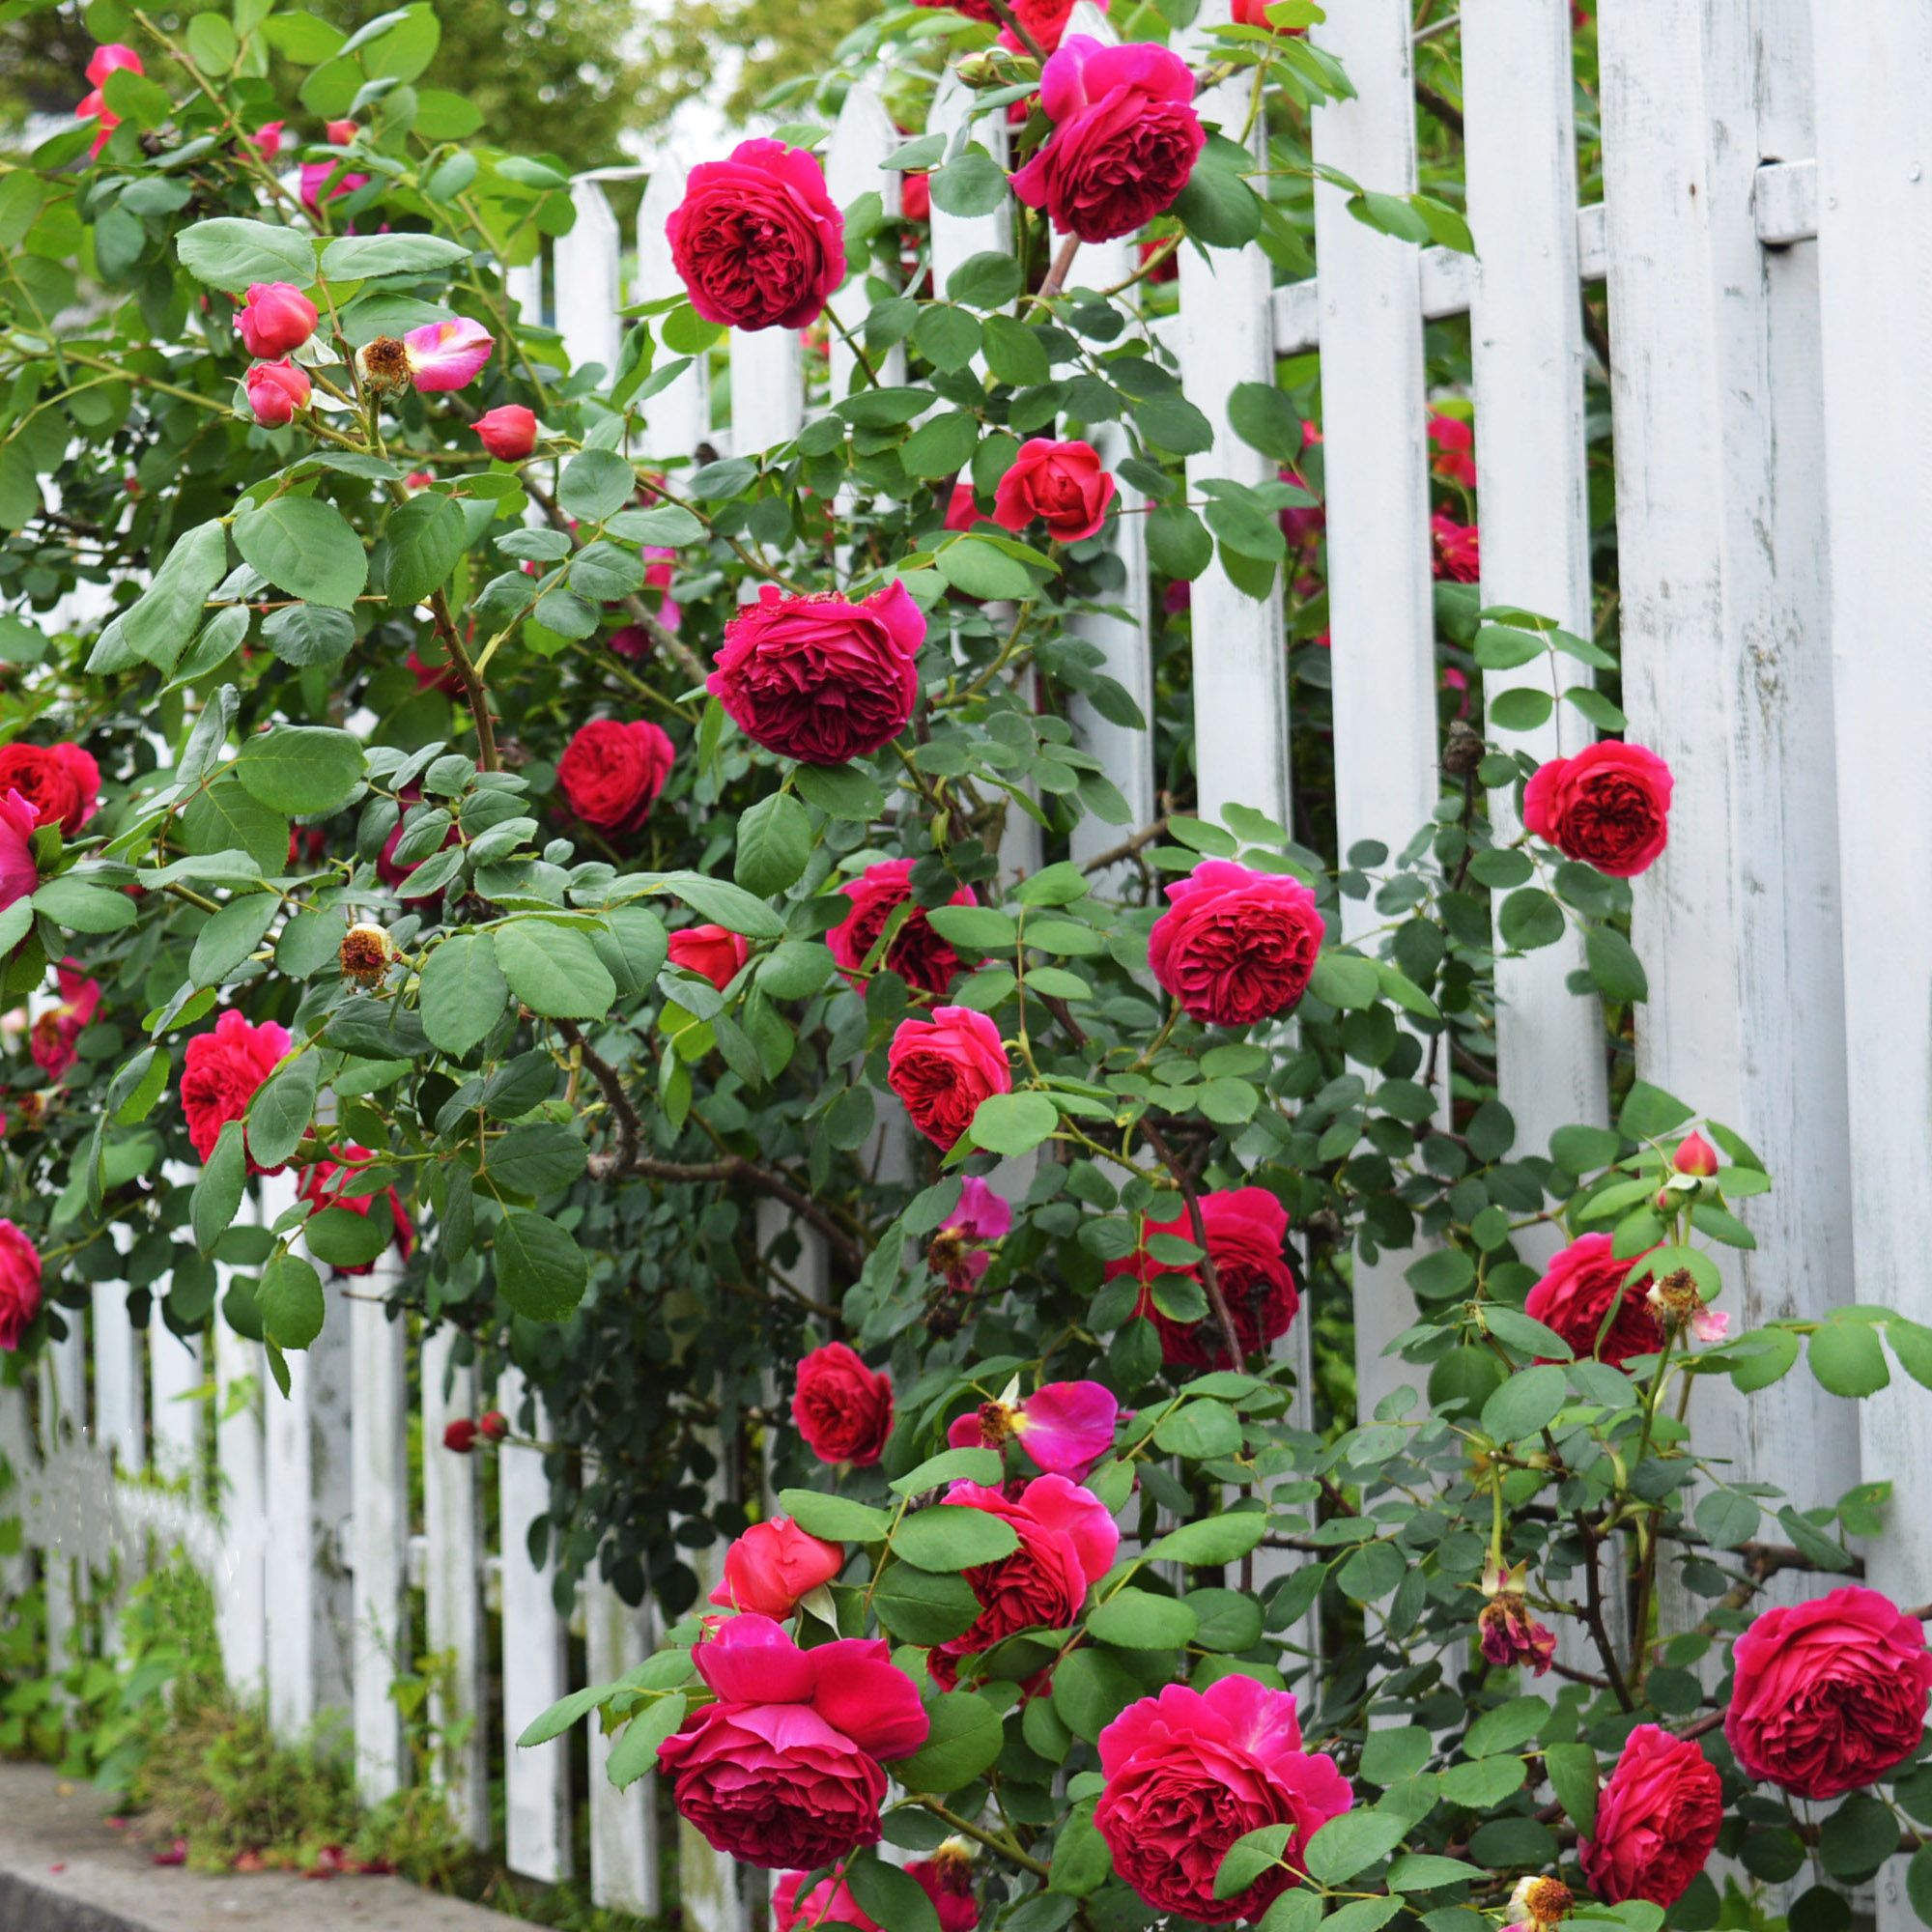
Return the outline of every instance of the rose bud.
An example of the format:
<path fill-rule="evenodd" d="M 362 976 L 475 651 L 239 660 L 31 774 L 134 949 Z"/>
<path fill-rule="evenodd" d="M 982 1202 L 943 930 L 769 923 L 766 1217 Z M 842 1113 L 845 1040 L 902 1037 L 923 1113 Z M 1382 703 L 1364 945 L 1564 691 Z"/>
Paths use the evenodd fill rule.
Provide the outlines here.
<path fill-rule="evenodd" d="M 351 146 L 358 134 L 357 125 L 352 118 L 327 122 L 325 128 L 326 137 L 330 144 L 340 147 Z"/>
<path fill-rule="evenodd" d="M 1679 1145 L 1673 1156 L 1673 1165 L 1677 1173 L 1701 1179 L 1713 1177 L 1718 1173 L 1719 1162 L 1717 1150 L 1701 1133 L 1693 1129 Z"/>
<path fill-rule="evenodd" d="M 532 411 L 521 405 L 503 405 L 478 417 L 473 427 L 486 449 L 497 460 L 508 462 L 520 461 L 529 455 L 536 441 L 537 422 Z"/>
<path fill-rule="evenodd" d="M 1051 537 L 1068 543 L 1091 537 L 1101 528 L 1117 485 L 1092 445 L 1082 440 L 1060 442 L 1036 437 L 1023 444 L 996 489 L 993 522 L 1013 532 L 1023 531 L 1034 518 L 1042 520 Z"/>
<path fill-rule="evenodd" d="M 444 1448 L 454 1453 L 467 1455 L 472 1452 L 479 1435 L 479 1426 L 472 1418 L 463 1417 L 450 1421 L 445 1428 L 442 1440 Z"/>
<path fill-rule="evenodd" d="M 722 1579 L 708 1601 L 719 1606 L 779 1619 L 789 1616 L 802 1599 L 832 1581 L 845 1562 L 842 1547 L 809 1534 L 788 1518 L 781 1517 L 752 1525 L 726 1549 Z"/>
<path fill-rule="evenodd" d="M 285 360 L 258 363 L 249 369 L 244 380 L 250 407 L 257 424 L 275 429 L 289 423 L 298 410 L 308 407 L 312 385 L 306 373 Z"/>
<path fill-rule="evenodd" d="M 248 286 L 245 304 L 237 315 L 237 328 L 249 355 L 266 359 L 281 358 L 309 340 L 319 320 L 316 307 L 293 285 L 285 282 L 258 283 Z"/>
<path fill-rule="evenodd" d="M 285 122 L 280 121 L 265 124 L 253 134 L 246 137 L 248 142 L 265 161 L 274 159 L 280 152 Z"/>
<path fill-rule="evenodd" d="M 502 1441 L 509 1434 L 508 1418 L 500 1411 L 493 1409 L 484 1413 L 478 1426 L 483 1438 L 494 1443 Z"/>
<path fill-rule="evenodd" d="M 682 928 L 669 934 L 668 957 L 671 964 L 706 979 L 722 992 L 750 957 L 749 942 L 719 925 L 707 923 Z"/>

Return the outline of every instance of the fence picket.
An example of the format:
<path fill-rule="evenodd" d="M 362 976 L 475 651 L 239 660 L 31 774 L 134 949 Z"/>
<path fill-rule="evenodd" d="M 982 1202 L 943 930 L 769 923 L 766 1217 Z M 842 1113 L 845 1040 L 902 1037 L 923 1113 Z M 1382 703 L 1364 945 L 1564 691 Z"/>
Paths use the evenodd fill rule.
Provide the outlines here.
<path fill-rule="evenodd" d="M 405 1600 L 410 1493 L 407 1453 L 409 1387 L 408 1330 L 403 1322 L 390 1321 L 381 1298 L 394 1287 L 400 1269 L 391 1250 L 377 1262 L 347 1308 L 353 1388 L 352 1423 L 353 1509 L 349 1555 L 353 1585 L 352 1684 L 357 1787 L 365 1803 L 377 1804 L 403 1785 L 406 1766 L 400 1711 L 391 1694 L 398 1670 L 411 1667 Z"/>
<path fill-rule="evenodd" d="M 578 180 L 572 184 L 571 197 L 576 218 L 570 231 L 557 238 L 554 245 L 553 273 L 557 326 L 572 366 L 599 363 L 609 377 L 615 374 L 622 342 L 621 240 L 619 226 L 603 187 L 595 181 Z"/>
<path fill-rule="evenodd" d="M 589 1862 L 593 1902 L 655 1918 L 661 1909 L 656 1780 L 647 1775 L 619 1792 L 606 1774 L 611 1742 L 604 1731 L 600 1714 L 592 1713 L 587 1721 L 589 1790 Z M 582 1592 L 588 1680 L 596 1684 L 615 1681 L 649 1657 L 655 1635 L 646 1609 L 631 1609 L 608 1583 L 594 1579 Z"/>
<path fill-rule="evenodd" d="M 144 1337 L 133 1327 L 126 1287 L 120 1282 L 93 1284 L 92 1292 L 94 1381 L 97 1438 L 104 1449 L 111 1451 L 121 1471 L 133 1476 L 147 1466 L 145 1359 Z"/>
<path fill-rule="evenodd" d="M 686 172 L 673 158 L 663 157 L 650 178 L 638 214 L 636 296 L 642 302 L 684 295 L 684 286 L 672 264 L 665 225 L 684 194 Z M 661 460 L 690 456 L 710 434 L 710 404 L 706 358 L 699 355 L 678 378 L 642 403 L 646 447 Z"/>
<path fill-rule="evenodd" d="M 266 1687 L 265 1472 L 261 1402 L 266 1370 L 261 1346 L 238 1334 L 218 1313 L 213 1325 L 216 1388 L 216 1459 L 223 1530 L 215 1593 L 216 1622 L 227 1680 L 240 1695 L 250 1696 Z M 217 1281 L 225 1293 L 228 1269 L 217 1266 Z"/>
<path fill-rule="evenodd" d="M 825 153 L 824 163 L 828 186 L 834 201 L 843 208 L 867 191 L 879 191 L 889 216 L 901 213 L 901 174 L 883 170 L 880 163 L 904 143 L 874 89 L 865 84 L 854 84 L 847 92 Z M 829 343 L 830 399 L 837 401 L 851 393 L 858 361 L 856 354 L 835 330 Z M 895 343 L 883 355 L 870 357 L 880 384 L 890 387 L 904 383 L 905 361 L 903 348 Z M 863 317 L 857 293 L 836 298 L 853 310 L 850 316 L 839 306 L 839 318 L 856 331 Z"/>
<path fill-rule="evenodd" d="M 204 1400 L 201 1393 L 206 1376 L 204 1339 L 201 1335 L 178 1336 L 166 1327 L 156 1313 L 151 1323 L 149 1341 L 153 1402 L 153 1459 L 156 1473 L 166 1479 L 185 1482 L 190 1498 L 199 1501 L 206 1488 L 203 1433 Z"/>

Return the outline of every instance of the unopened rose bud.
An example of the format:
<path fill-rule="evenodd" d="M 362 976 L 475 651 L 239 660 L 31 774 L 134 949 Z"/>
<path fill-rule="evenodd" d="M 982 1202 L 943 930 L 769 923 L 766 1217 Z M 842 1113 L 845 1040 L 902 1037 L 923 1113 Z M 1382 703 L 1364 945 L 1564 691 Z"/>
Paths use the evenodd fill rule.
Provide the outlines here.
<path fill-rule="evenodd" d="M 506 1416 L 501 1412 L 493 1409 L 484 1413 L 479 1424 L 480 1434 L 486 1439 L 494 1443 L 502 1441 L 509 1433 L 509 1424 Z"/>
<path fill-rule="evenodd" d="M 1673 1165 L 1678 1173 L 1700 1178 L 1711 1178 L 1719 1172 L 1719 1160 L 1716 1148 L 1699 1132 L 1693 1129 L 1679 1145 L 1673 1156 Z"/>
<path fill-rule="evenodd" d="M 359 923 L 351 927 L 342 941 L 339 952 L 340 969 L 344 977 L 365 984 L 372 984 L 382 980 L 393 952 L 386 932 L 382 927 L 367 923 Z"/>
<path fill-rule="evenodd" d="M 479 1435 L 478 1423 L 471 1418 L 462 1417 L 453 1420 L 446 1425 L 442 1437 L 444 1449 L 454 1453 L 467 1455 L 472 1452 Z"/>
<path fill-rule="evenodd" d="M 358 132 L 357 124 L 352 119 L 331 120 L 324 125 L 327 142 L 340 148 L 352 145 Z"/>
<path fill-rule="evenodd" d="M 308 407 L 313 384 L 305 372 L 286 360 L 258 363 L 249 369 L 244 380 L 247 398 L 256 422 L 265 427 L 275 428 L 289 424 L 298 411 Z"/>
<path fill-rule="evenodd" d="M 295 285 L 285 282 L 254 283 L 247 288 L 245 303 L 237 314 L 237 328 L 250 355 L 270 359 L 284 356 L 309 340 L 318 323 L 318 310 Z"/>
<path fill-rule="evenodd" d="M 500 461 L 517 462 L 528 456 L 534 447 L 537 432 L 537 419 L 528 408 L 518 405 L 502 405 L 479 416 L 474 426 L 479 439 L 490 455 Z"/>

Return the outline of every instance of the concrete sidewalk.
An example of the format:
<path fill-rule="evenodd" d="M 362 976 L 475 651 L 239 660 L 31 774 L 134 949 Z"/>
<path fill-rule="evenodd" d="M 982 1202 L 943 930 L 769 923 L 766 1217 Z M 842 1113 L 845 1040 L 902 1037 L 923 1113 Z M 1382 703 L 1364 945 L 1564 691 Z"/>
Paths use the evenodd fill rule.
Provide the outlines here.
<path fill-rule="evenodd" d="M 153 1864 L 150 1853 L 102 1823 L 108 1806 L 92 1787 L 69 1783 L 43 1767 L 0 1762 L 0 1932 L 501 1932 L 509 1921 L 486 1909 L 422 1891 L 397 1877 L 340 1877 L 323 1882 L 285 1873 L 210 1875 Z"/>

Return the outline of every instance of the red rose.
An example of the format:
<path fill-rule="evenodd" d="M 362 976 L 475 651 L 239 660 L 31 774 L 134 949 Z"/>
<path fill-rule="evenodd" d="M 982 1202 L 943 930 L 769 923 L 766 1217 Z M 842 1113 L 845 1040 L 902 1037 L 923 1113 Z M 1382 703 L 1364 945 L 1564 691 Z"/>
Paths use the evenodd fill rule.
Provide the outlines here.
<path fill-rule="evenodd" d="M 1431 521 L 1433 572 L 1436 579 L 1468 583 L 1478 582 L 1481 575 L 1480 531 L 1478 526 L 1462 526 L 1446 515 L 1437 512 Z"/>
<path fill-rule="evenodd" d="M 908 1755 L 925 1743 L 930 1723 L 914 1681 L 891 1662 L 891 1646 L 882 1639 L 842 1639 L 808 1650 L 800 1647 L 775 1620 L 748 1612 L 728 1619 L 707 1619 L 708 1634 L 693 1653 L 696 1668 L 713 1693 L 729 1704 L 805 1704 L 870 1757 L 892 1760 Z"/>
<path fill-rule="evenodd" d="M 801 1889 L 811 1874 L 802 1871 L 787 1872 L 775 1888 L 772 1899 L 773 1932 L 817 1932 L 817 1927 L 837 1927 L 838 1932 L 881 1932 L 881 1928 L 857 1903 L 845 1882 L 841 1870 L 821 1880 L 801 1897 Z"/>
<path fill-rule="evenodd" d="M 888 1048 L 888 1084 L 905 1106 L 914 1125 L 943 1151 L 950 1151 L 966 1131 L 980 1103 L 992 1094 L 1011 1092 L 1011 1074 L 997 1027 L 986 1015 L 964 1008 L 939 1007 L 924 1020 L 909 1018 L 900 1022 Z"/>
<path fill-rule="evenodd" d="M 928 172 L 922 170 L 908 170 L 901 175 L 901 214 L 904 219 L 924 223 L 930 220 L 930 192 Z"/>
<path fill-rule="evenodd" d="M 77 1063 L 77 1040 L 98 1012 L 102 993 L 99 982 L 81 972 L 74 961 L 67 960 L 58 967 L 59 1003 L 40 1013 L 30 1029 L 30 1056 L 53 1083 L 58 1081 Z"/>
<path fill-rule="evenodd" d="M 788 1518 L 781 1517 L 752 1525 L 729 1546 L 723 1565 L 723 1578 L 708 1600 L 714 1605 L 775 1619 L 790 1616 L 800 1600 L 832 1580 L 844 1564 L 843 1547 L 809 1534 Z"/>
<path fill-rule="evenodd" d="M 942 526 L 948 530 L 968 531 L 974 527 L 980 517 L 974 486 L 967 481 L 953 484 Z"/>
<path fill-rule="evenodd" d="M 42 1258 L 34 1244 L 13 1220 L 0 1218 L 0 1351 L 14 1351 L 19 1347 L 26 1330 L 36 1317 L 42 1302 Z"/>
<path fill-rule="evenodd" d="M 71 838 L 79 832 L 97 809 L 99 785 L 99 768 L 94 758 L 77 745 L 66 741 L 43 748 L 17 742 L 0 749 L 0 796 L 10 789 L 21 795 L 32 807 L 40 824 L 59 823 L 64 838 Z"/>
<path fill-rule="evenodd" d="M 631 832 L 641 826 L 662 791 L 674 760 L 674 748 L 663 728 L 646 721 L 626 722 L 596 720 L 578 729 L 557 764 L 557 779 L 572 810 L 585 823 L 609 832 Z"/>
<path fill-rule="evenodd" d="M 1243 1675 L 1220 1677 L 1202 1693 L 1177 1684 L 1131 1705 L 1100 1732 L 1098 1748 L 1105 1784 L 1094 1820 L 1113 1855 L 1116 1871 L 1145 1903 L 1159 1911 L 1208 1924 L 1260 1919 L 1272 1901 L 1296 1882 L 1289 1871 L 1275 1866 L 1232 1898 L 1216 1899 L 1214 1879 L 1227 1849 L 1249 1831 L 1284 1823 L 1292 1828 L 1284 1857 L 1298 1864 L 1308 1840 L 1322 1825 L 1352 1808 L 1350 1785 L 1330 1757 L 1303 1749 L 1293 1693 L 1273 1690 Z"/>
<path fill-rule="evenodd" d="M 1584 1875 L 1599 1898 L 1613 1905 L 1640 1898 L 1667 1909 L 1676 1902 L 1704 1866 L 1716 1843 L 1722 1811 L 1721 1779 L 1695 1745 L 1647 1723 L 1632 1731 L 1598 1803 L 1595 1837 L 1580 1840 L 1577 1850 Z"/>
<path fill-rule="evenodd" d="M 934 8 L 948 7 L 968 18 L 986 24 L 996 24 L 999 18 L 989 0 L 915 0 L 916 5 Z"/>
<path fill-rule="evenodd" d="M 1207 1243 L 1236 1336 L 1240 1360 L 1262 1350 L 1287 1331 L 1299 1308 L 1299 1279 L 1287 1241 L 1289 1219 L 1279 1200 L 1263 1187 L 1245 1187 L 1205 1194 L 1199 1198 Z M 1211 1314 L 1193 1321 L 1178 1321 L 1162 1313 L 1153 1300 L 1151 1283 L 1163 1274 L 1200 1280 L 1199 1264 L 1177 1265 L 1158 1261 L 1145 1246 L 1149 1236 L 1167 1236 L 1193 1242 L 1191 1218 L 1184 1212 L 1170 1221 L 1146 1223 L 1142 1247 L 1133 1255 L 1107 1264 L 1105 1278 L 1133 1275 L 1145 1284 L 1136 1314 L 1153 1321 L 1161 1339 L 1163 1361 L 1170 1366 L 1236 1368 Z"/>
<path fill-rule="evenodd" d="M 1664 1334 L 1645 1299 L 1649 1278 L 1642 1273 L 1626 1285 L 1634 1261 L 1612 1258 L 1612 1236 L 1595 1233 L 1581 1236 L 1554 1257 L 1544 1276 L 1527 1294 L 1525 1312 L 1559 1334 L 1579 1358 L 1595 1356 L 1618 1368 L 1633 1357 L 1656 1353 L 1663 1348 Z M 1617 1311 L 1600 1344 L 1599 1335 L 1614 1302 Z"/>
<path fill-rule="evenodd" d="M 317 325 L 319 311 L 296 286 L 285 282 L 257 283 L 248 286 L 245 300 L 236 319 L 238 331 L 249 355 L 268 359 L 280 358 L 309 340 Z"/>
<path fill-rule="evenodd" d="M 1203 860 L 1189 876 L 1167 886 L 1171 906 L 1154 924 L 1149 940 L 1150 966 L 1156 980 L 1197 1021 L 1227 1026 L 1245 1026 L 1293 1009 L 1307 989 L 1326 929 L 1312 890 L 1288 875 L 1250 870 L 1229 860 Z"/>
<path fill-rule="evenodd" d="M 1012 180 L 1013 193 L 1030 207 L 1046 209 L 1059 231 L 1094 243 L 1128 234 L 1170 207 L 1186 185 L 1206 138 L 1192 101 L 1196 83 L 1186 64 L 1166 48 L 1143 42 L 1107 47 L 1088 36 L 1069 37 L 1045 63 L 1039 103 L 1054 127 L 1046 144 Z"/>
<path fill-rule="evenodd" d="M 786 597 L 771 584 L 726 622 L 724 640 L 706 687 L 750 738 L 768 750 L 810 764 L 834 765 L 877 750 L 896 736 L 911 720 L 919 691 L 914 666 L 926 635 L 926 620 L 901 582 L 897 581 L 857 604 L 836 595 Z"/>
<path fill-rule="evenodd" d="M 375 1163 L 375 1156 L 369 1150 L 349 1142 L 338 1149 L 337 1157 L 323 1157 L 305 1170 L 297 1193 L 310 1203 L 310 1218 L 327 1208 L 341 1208 L 368 1219 L 375 1205 L 374 1195 L 350 1192 L 357 1173 Z M 384 1191 L 394 1233 L 394 1243 L 403 1261 L 407 1262 L 414 1246 L 414 1225 L 396 1187 L 388 1186 Z M 366 1275 L 373 1270 L 374 1262 L 336 1269 L 345 1275 Z"/>
<path fill-rule="evenodd" d="M 1039 1628 L 1064 1629 L 1076 1622 L 1090 1588 L 1111 1568 L 1119 1546 L 1119 1529 L 1103 1504 L 1092 1492 L 1062 1475 L 1048 1473 L 1024 1484 L 1015 1494 L 964 1482 L 952 1484 L 946 1497 L 948 1504 L 975 1508 L 1009 1523 L 1020 1541 L 1013 1554 L 962 1572 L 980 1604 L 980 1614 L 965 1633 L 930 1650 L 927 1666 L 934 1680 L 949 1690 L 957 1683 L 959 1663 L 1020 1631 Z"/>
<path fill-rule="evenodd" d="M 669 934 L 668 958 L 673 965 L 701 976 L 722 991 L 744 966 L 751 951 L 746 939 L 716 924 L 701 924 L 679 929 Z"/>
<path fill-rule="evenodd" d="M 1041 49 L 1050 55 L 1060 47 L 1075 0 L 1013 0 L 1012 12 L 1016 21 Z M 1028 52 L 1026 43 L 1012 28 L 1003 25 L 999 37 L 1000 43 L 1015 52 Z M 1107 0 L 1099 0 L 1100 12 L 1108 12 Z"/>
<path fill-rule="evenodd" d="M 740 142 L 727 160 L 697 165 L 689 176 L 685 196 L 666 224 L 673 263 L 698 315 L 713 323 L 753 330 L 775 326 L 800 329 L 814 322 L 845 277 L 842 216 L 829 194 L 821 166 L 810 154 L 766 138 Z"/>
<path fill-rule="evenodd" d="M 1737 1638 L 1733 1652 L 1734 1684 L 1723 1730 L 1740 1764 L 1753 1779 L 1773 1783 L 1799 1797 L 1826 1801 L 1869 1784 L 1908 1757 L 1922 1740 L 1932 1686 L 1932 1655 L 1928 1655 L 1922 1624 L 1875 1590 L 1848 1584 L 1809 1603 L 1766 1610 Z"/>
<path fill-rule="evenodd" d="M 479 1432 L 483 1438 L 494 1443 L 501 1441 L 507 1437 L 510 1426 L 507 1417 L 500 1411 L 493 1409 L 484 1413 L 478 1424 Z"/>
<path fill-rule="evenodd" d="M 478 1422 L 469 1417 L 455 1418 L 445 1425 L 442 1441 L 444 1448 L 453 1453 L 468 1455 L 472 1452 L 479 1435 Z"/>
<path fill-rule="evenodd" d="M 1477 470 L 1473 457 L 1473 430 L 1471 424 L 1463 419 L 1435 412 L 1429 419 L 1428 434 L 1434 448 L 1431 467 L 1435 474 L 1474 491 L 1477 485 Z"/>
<path fill-rule="evenodd" d="M 517 462 L 529 455 L 536 441 L 537 420 L 530 409 L 518 405 L 502 405 L 476 418 L 474 428 L 487 452 L 493 457 L 505 462 Z"/>
<path fill-rule="evenodd" d="M 914 860 L 904 859 L 876 864 L 841 889 L 853 907 L 844 920 L 826 933 L 826 943 L 848 980 L 863 995 L 866 980 L 860 976 L 883 930 L 897 909 L 911 900 Z M 912 989 L 943 998 L 963 964 L 952 947 L 932 929 L 924 908 L 914 906 L 873 969 L 897 974 Z M 970 886 L 961 885 L 947 903 L 971 906 L 978 902 Z"/>
<path fill-rule="evenodd" d="M 1567 857 L 1585 862 L 1610 876 L 1631 877 L 1642 872 L 1664 851 L 1673 781 L 1667 763 L 1637 744 L 1606 740 L 1591 744 L 1572 757 L 1552 759 L 1540 766 L 1524 788 L 1523 818 L 1528 831 L 1557 846 Z"/>
<path fill-rule="evenodd" d="M 1052 538 L 1071 543 L 1097 533 L 1116 492 L 1115 479 L 1104 468 L 1096 451 L 1084 440 L 1058 442 L 1035 437 L 1023 444 L 996 488 L 993 522 L 1013 532 L 1023 531 L 1036 517 L 1042 521 Z"/>
<path fill-rule="evenodd" d="M 286 360 L 255 363 L 246 373 L 244 384 L 250 409 L 257 424 L 274 429 L 289 424 L 297 412 L 308 406 L 313 385 L 305 371 Z"/>
<path fill-rule="evenodd" d="M 807 1444 L 822 1462 L 867 1466 L 877 1463 L 892 1429 L 894 1404 L 891 1378 L 868 1369 L 856 1352 L 843 1343 L 831 1343 L 809 1353 L 798 1362 L 791 1415 Z"/>
<path fill-rule="evenodd" d="M 1274 0 L 1233 0 L 1233 18 L 1236 24 L 1267 29 L 1293 37 L 1304 36 L 1307 29 L 1300 27 L 1283 29 L 1275 28 L 1266 15 L 1266 9 Z"/>
<path fill-rule="evenodd" d="M 413 646 L 407 654 L 404 663 L 414 678 L 419 692 L 433 691 L 453 699 L 463 697 L 466 692 L 461 677 L 451 662 L 432 664 L 425 661 Z M 400 824 L 396 834 L 400 838 Z"/>
<path fill-rule="evenodd" d="M 289 1051 L 292 1041 L 288 1031 L 273 1021 L 252 1026 L 239 1010 L 223 1011 L 213 1031 L 188 1040 L 179 1092 L 191 1142 L 204 1163 L 212 1156 L 224 1123 L 243 1119 L 253 1096 Z M 250 1172 L 281 1172 L 259 1167 L 250 1155 Z"/>
<path fill-rule="evenodd" d="M 924 1889 L 933 1905 L 942 1932 L 978 1932 L 982 1917 L 973 1892 L 972 1860 L 963 1852 L 943 1844 L 930 1859 L 912 1861 L 904 1869 Z"/>

